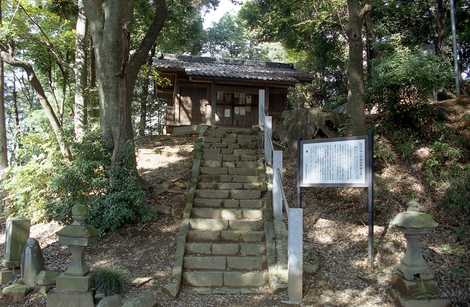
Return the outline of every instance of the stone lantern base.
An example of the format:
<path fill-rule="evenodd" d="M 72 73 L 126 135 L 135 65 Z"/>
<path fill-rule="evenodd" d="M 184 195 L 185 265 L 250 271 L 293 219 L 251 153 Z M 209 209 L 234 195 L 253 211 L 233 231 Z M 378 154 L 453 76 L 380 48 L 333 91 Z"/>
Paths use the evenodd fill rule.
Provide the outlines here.
<path fill-rule="evenodd" d="M 93 293 L 90 289 L 91 283 L 91 275 L 88 274 L 84 276 L 76 276 L 65 274 L 61 274 L 56 281 L 57 288 L 50 291 L 47 295 L 47 307 L 94 307 Z"/>
<path fill-rule="evenodd" d="M 48 293 L 47 298 L 47 307 L 93 307 L 95 306 L 93 298 L 92 292 L 73 292 L 65 291 L 67 292 L 56 290 L 58 289 L 53 289 Z"/>
<path fill-rule="evenodd" d="M 394 274 L 391 283 L 391 288 L 390 293 L 397 306 L 406 307 L 445 307 L 450 306 L 450 302 L 448 300 L 439 298 L 439 291 L 434 280 L 430 280 L 408 281 L 398 274 Z"/>

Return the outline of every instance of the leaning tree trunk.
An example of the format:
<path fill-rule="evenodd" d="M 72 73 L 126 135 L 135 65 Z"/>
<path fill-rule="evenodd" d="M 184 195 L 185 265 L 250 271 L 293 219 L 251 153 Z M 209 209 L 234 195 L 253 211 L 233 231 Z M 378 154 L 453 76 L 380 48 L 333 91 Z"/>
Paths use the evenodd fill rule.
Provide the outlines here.
<path fill-rule="evenodd" d="M 90 26 L 90 31 L 94 44 L 101 115 L 100 119 L 102 132 L 105 144 L 112 153 L 113 168 L 124 167 L 130 170 L 135 170 L 134 134 L 131 118 L 131 102 L 138 72 L 149 56 L 149 52 L 162 28 L 167 15 L 167 8 L 165 0 L 155 0 L 155 16 L 151 25 L 137 50 L 130 56 L 130 34 L 129 30 L 133 9 L 133 1 L 123 0 L 84 0 L 85 10 Z"/>
<path fill-rule="evenodd" d="M 54 133 L 59 146 L 61 152 L 65 159 L 70 160 L 72 157 L 70 149 L 66 141 L 63 129 L 59 121 L 57 116 L 52 107 L 46 95 L 43 87 L 36 75 L 32 65 L 26 62 L 17 59 L 10 54 L 4 51 L 0 51 L 0 58 L 5 62 L 12 66 L 22 68 L 26 73 L 28 80 L 35 91 L 38 99 L 47 117 L 51 127 Z"/>
<path fill-rule="evenodd" d="M 348 72 L 348 96 L 347 111 L 351 118 L 352 128 L 352 135 L 360 135 L 366 132 L 365 116 L 364 112 L 365 106 L 364 99 L 363 52 L 362 30 L 364 10 L 361 13 L 360 0 L 348 0 L 349 21 L 348 28 L 349 55 Z"/>
<path fill-rule="evenodd" d="M 86 36 L 87 32 L 86 25 L 86 20 L 83 3 L 83 0 L 78 0 L 78 12 L 76 28 L 75 64 L 74 68 L 75 78 L 74 116 L 74 127 L 75 137 L 77 141 L 81 141 L 86 131 L 87 121 L 87 101 L 85 91 L 87 84 L 87 41 Z"/>
<path fill-rule="evenodd" d="M 0 57 L 0 177 L 5 168 L 8 167 L 8 151 L 7 147 L 6 120 L 5 110 L 4 89 L 4 64 L 2 59 Z M 2 24 L 2 1 L 0 0 L 0 27 Z"/>

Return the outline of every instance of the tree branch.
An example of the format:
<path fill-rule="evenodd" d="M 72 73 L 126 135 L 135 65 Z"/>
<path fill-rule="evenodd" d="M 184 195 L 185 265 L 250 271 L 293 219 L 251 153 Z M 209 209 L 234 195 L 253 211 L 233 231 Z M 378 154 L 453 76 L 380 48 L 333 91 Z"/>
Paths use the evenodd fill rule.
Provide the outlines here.
<path fill-rule="evenodd" d="M 28 12 L 23 5 L 19 4 L 19 6 L 21 9 L 32 23 L 37 27 L 44 38 L 45 39 L 45 43 L 49 51 L 54 57 L 58 64 L 59 68 L 60 69 L 64 79 L 67 79 L 67 74 L 65 68 L 65 67 L 69 67 L 63 60 L 63 56 L 59 54 L 58 53 L 55 48 L 50 39 L 43 29 L 42 28 L 34 19 Z"/>
<path fill-rule="evenodd" d="M 168 9 L 167 5 L 166 0 L 154 0 L 155 10 L 155 15 L 151 24 L 145 36 L 142 40 L 138 48 L 135 52 L 131 57 L 129 62 L 128 73 L 129 80 L 134 80 L 137 76 L 138 72 L 140 68 L 147 60 L 149 53 L 162 29 L 165 23 L 168 16 Z"/>
<path fill-rule="evenodd" d="M 359 14 L 360 17 L 363 18 L 372 11 L 372 5 L 368 3 L 369 4 L 365 4 L 361 10 Z"/>

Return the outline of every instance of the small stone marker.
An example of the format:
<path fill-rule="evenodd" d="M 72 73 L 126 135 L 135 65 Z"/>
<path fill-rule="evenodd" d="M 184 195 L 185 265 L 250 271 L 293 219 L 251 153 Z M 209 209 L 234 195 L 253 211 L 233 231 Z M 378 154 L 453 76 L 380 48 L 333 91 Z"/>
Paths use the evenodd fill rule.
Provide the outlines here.
<path fill-rule="evenodd" d="M 15 217 L 13 218 L 8 218 L 6 224 L 4 257 L 1 263 L 3 267 L 0 271 L 0 284 L 5 284 L 11 281 L 15 278 L 15 269 L 19 268 L 20 266 L 22 252 L 29 236 L 30 228 L 30 220 L 22 218 Z"/>
<path fill-rule="evenodd" d="M 35 287 L 37 283 L 37 278 L 39 273 L 44 270 L 44 260 L 41 248 L 38 241 L 35 239 L 30 238 L 27 241 L 25 248 L 23 252 L 21 264 L 21 273 L 22 279 L 25 285 L 31 287 Z"/>
<path fill-rule="evenodd" d="M 26 242 L 29 237 L 30 229 L 30 220 L 22 218 L 9 218 L 6 225 L 5 244 L 5 253 L 4 258 L 2 264 L 6 267 L 12 269 L 20 267 L 21 255 Z"/>
<path fill-rule="evenodd" d="M 422 253 L 421 238 L 432 231 L 438 225 L 434 220 L 431 215 L 420 211 L 420 205 L 415 201 L 408 202 L 408 210 L 399 214 L 392 220 L 391 225 L 403 232 L 407 241 L 407 246 L 405 254 L 395 271 L 392 280 L 392 286 L 391 293 L 393 298 L 399 306 L 407 307 L 426 306 L 441 307 L 450 305 L 449 301 L 440 298 L 439 290 L 435 281 L 433 272 L 424 259 Z"/>
<path fill-rule="evenodd" d="M 74 221 L 71 225 L 66 226 L 57 233 L 59 237 L 59 242 L 64 245 L 68 246 L 72 254 L 72 262 L 67 270 L 57 278 L 56 283 L 57 287 L 50 292 L 47 297 L 47 307 L 94 307 L 93 295 L 91 289 L 92 287 L 91 282 L 92 278 L 89 273 L 89 269 L 85 263 L 83 254 L 85 248 L 95 241 L 96 235 L 96 230 L 91 226 L 84 224 L 88 214 L 88 208 L 84 205 L 77 205 L 72 208 L 72 213 Z"/>

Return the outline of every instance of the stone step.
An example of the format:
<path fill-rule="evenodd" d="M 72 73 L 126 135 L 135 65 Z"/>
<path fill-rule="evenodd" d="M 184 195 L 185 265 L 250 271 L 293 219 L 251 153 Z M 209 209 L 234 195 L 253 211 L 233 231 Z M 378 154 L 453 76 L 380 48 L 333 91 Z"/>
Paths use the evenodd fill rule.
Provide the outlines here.
<path fill-rule="evenodd" d="M 251 176 L 255 176 L 259 173 L 262 173 L 262 169 L 260 166 L 259 168 L 255 167 L 251 168 L 247 167 L 212 167 L 204 166 L 200 168 L 202 176 L 203 175 L 238 175 Z M 223 162 L 226 163 L 230 163 L 228 162 Z"/>
<path fill-rule="evenodd" d="M 250 155 L 246 154 L 242 155 L 235 155 L 231 153 L 224 154 L 219 151 L 210 150 L 210 151 L 205 150 L 203 154 L 204 161 L 205 160 L 213 160 L 225 162 L 242 161 L 258 161 L 260 156 L 256 155 Z"/>
<path fill-rule="evenodd" d="M 196 191 L 196 196 L 201 198 L 216 199 L 224 199 L 245 200 L 252 200 L 261 198 L 261 190 L 233 190 L 211 189 L 201 189 Z"/>
<path fill-rule="evenodd" d="M 240 161 L 236 160 L 232 161 L 225 161 L 217 159 L 216 160 L 206 159 L 202 161 L 202 166 L 205 167 L 209 167 L 218 168 L 222 167 L 227 168 L 248 168 L 259 169 L 261 172 L 264 168 L 262 162 L 258 161 Z M 235 155 L 234 158 L 236 157 Z"/>
<path fill-rule="evenodd" d="M 188 238 L 189 242 L 215 242 L 219 243 L 226 242 L 262 242 L 265 237 L 264 231 L 236 231 L 230 230 L 218 231 L 212 230 L 208 231 L 200 230 L 190 230 L 188 234 Z"/>
<path fill-rule="evenodd" d="M 255 190 L 266 191 L 266 185 L 262 183 L 258 182 L 252 183 L 230 182 L 224 182 L 220 183 L 214 182 L 201 182 L 197 185 L 198 189 L 207 190 L 230 190 L 234 189 L 241 190 Z"/>
<path fill-rule="evenodd" d="M 199 182 L 206 182 L 227 183 L 231 182 L 238 183 L 250 183 L 261 184 L 265 181 L 259 176 L 255 176 L 235 175 L 200 175 L 199 180 Z"/>
<path fill-rule="evenodd" d="M 190 225 L 192 230 L 215 231 L 231 230 L 236 231 L 259 231 L 264 229 L 264 224 L 263 220 L 227 220 L 221 219 L 199 218 L 190 218 Z"/>
<path fill-rule="evenodd" d="M 261 256 L 184 256 L 184 263 L 183 267 L 186 271 L 191 270 L 219 270 L 240 271 L 244 271 L 261 270 L 265 268 L 265 257 Z"/>
<path fill-rule="evenodd" d="M 266 247 L 264 242 L 262 243 L 187 243 L 186 248 L 186 255 L 204 255 L 227 256 L 260 256 L 266 254 Z"/>
<path fill-rule="evenodd" d="M 196 294 L 201 295 L 236 295 L 259 294 L 270 295 L 272 291 L 268 288 L 254 287 L 235 288 L 223 287 L 190 287 L 189 290 Z"/>
<path fill-rule="evenodd" d="M 224 209 L 202 208 L 192 208 L 192 217 L 197 218 L 219 219 L 228 220 L 259 220 L 263 218 L 263 211 L 258 209 Z"/>
<path fill-rule="evenodd" d="M 268 280 L 268 274 L 264 271 L 238 272 L 216 271 L 192 271 L 192 272 L 183 272 L 183 280 L 185 284 L 195 287 L 238 287 L 242 288 L 247 287 L 260 287 L 265 286 Z"/>
<path fill-rule="evenodd" d="M 198 197 L 194 199 L 194 207 L 199 208 L 232 208 L 255 209 L 260 209 L 264 207 L 264 200 L 260 199 L 252 200 L 246 200 L 224 199 L 216 199 L 200 198 Z"/>

